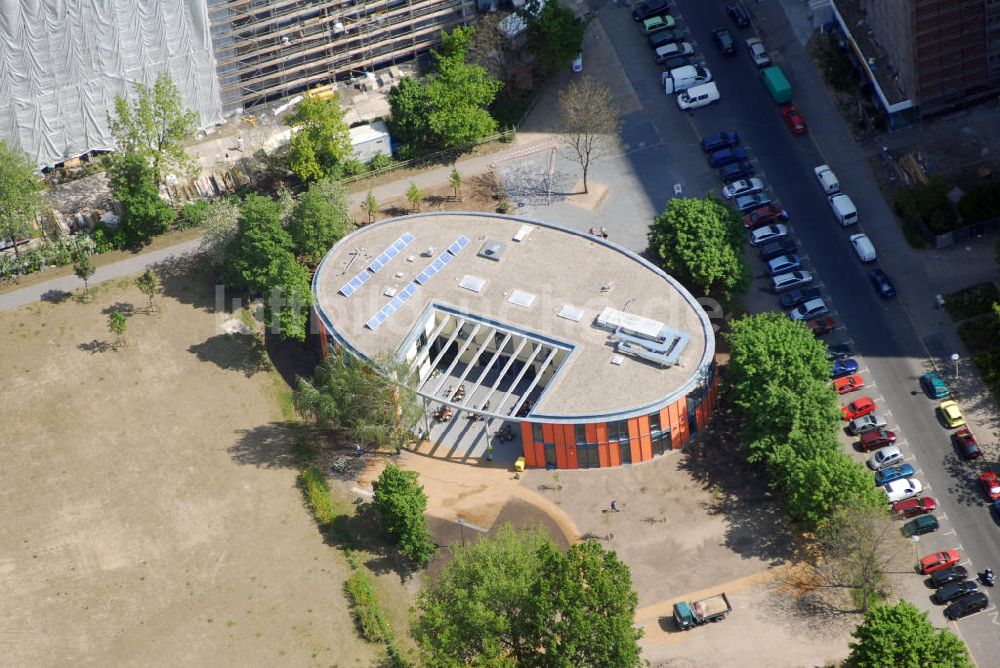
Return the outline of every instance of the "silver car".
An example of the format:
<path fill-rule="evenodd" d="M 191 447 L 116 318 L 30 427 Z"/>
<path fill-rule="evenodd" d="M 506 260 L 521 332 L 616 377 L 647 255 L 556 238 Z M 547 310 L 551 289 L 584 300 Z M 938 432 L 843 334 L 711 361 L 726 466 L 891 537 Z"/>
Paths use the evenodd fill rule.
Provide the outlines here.
<path fill-rule="evenodd" d="M 815 298 L 807 301 L 791 310 L 789 314 L 792 320 L 799 321 L 807 320 L 828 313 L 828 308 L 825 302 L 822 298 Z"/>
<path fill-rule="evenodd" d="M 735 181 L 723 187 L 721 192 L 726 199 L 732 199 L 744 195 L 748 195 L 760 192 L 764 189 L 764 182 L 758 178 L 750 178 Z"/>
<path fill-rule="evenodd" d="M 851 435 L 860 435 L 872 431 L 886 427 L 888 422 L 881 414 L 873 413 L 850 421 L 848 425 L 848 430 Z"/>
<path fill-rule="evenodd" d="M 751 38 L 746 40 L 746 47 L 750 56 L 756 67 L 763 68 L 770 65 L 771 61 L 761 40 L 757 38 Z"/>
<path fill-rule="evenodd" d="M 757 192 L 759 193 L 744 195 L 736 197 L 735 202 L 736 209 L 742 213 L 773 203 L 769 194 Z"/>

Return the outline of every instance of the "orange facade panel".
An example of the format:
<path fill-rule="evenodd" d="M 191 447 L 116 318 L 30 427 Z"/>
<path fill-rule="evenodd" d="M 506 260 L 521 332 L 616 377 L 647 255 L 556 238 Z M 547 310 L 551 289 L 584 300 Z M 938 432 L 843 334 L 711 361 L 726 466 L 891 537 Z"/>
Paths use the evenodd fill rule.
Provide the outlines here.
<path fill-rule="evenodd" d="M 599 463 L 602 468 L 613 466 L 611 458 L 611 446 L 608 444 L 599 444 L 598 447 Z"/>
<path fill-rule="evenodd" d="M 608 427 L 606 422 L 596 423 L 597 439 L 597 443 L 608 443 Z"/>
<path fill-rule="evenodd" d="M 640 437 L 640 445 L 643 461 L 652 459 L 653 455 L 652 450 L 652 439 L 648 434 Z"/>
<path fill-rule="evenodd" d="M 574 469 L 579 468 L 578 454 L 575 445 L 563 447 L 566 453 L 567 468 Z"/>
<path fill-rule="evenodd" d="M 602 447 L 607 447 L 609 452 L 611 465 L 614 466 L 618 466 L 622 465 L 620 447 L 617 443 L 615 444 L 606 444 L 606 446 L 599 446 Z"/>
<path fill-rule="evenodd" d="M 599 443 L 603 442 L 599 439 L 598 433 L 597 424 L 591 423 L 585 425 L 586 437 L 588 443 Z M 606 438 L 603 440 L 606 441 Z"/>

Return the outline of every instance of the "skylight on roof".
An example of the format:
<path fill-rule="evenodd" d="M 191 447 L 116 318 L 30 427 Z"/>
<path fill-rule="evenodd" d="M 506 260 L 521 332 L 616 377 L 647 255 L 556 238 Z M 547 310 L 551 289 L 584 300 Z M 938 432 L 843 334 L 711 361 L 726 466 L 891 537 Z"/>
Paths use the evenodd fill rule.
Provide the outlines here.
<path fill-rule="evenodd" d="M 514 290 L 508 299 L 508 302 L 527 308 L 531 306 L 535 298 L 535 295 L 519 290 Z"/>
<path fill-rule="evenodd" d="M 476 276 L 466 275 L 459 281 L 459 286 L 463 288 L 477 293 L 481 292 L 485 284 L 485 279 Z"/>

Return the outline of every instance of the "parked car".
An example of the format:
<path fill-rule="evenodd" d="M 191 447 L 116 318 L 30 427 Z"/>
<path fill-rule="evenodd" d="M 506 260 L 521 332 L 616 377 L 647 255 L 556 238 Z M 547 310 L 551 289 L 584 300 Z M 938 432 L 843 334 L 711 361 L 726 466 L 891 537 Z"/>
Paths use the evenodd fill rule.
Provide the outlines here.
<path fill-rule="evenodd" d="M 676 56 L 671 56 L 662 61 L 658 60 L 657 62 L 664 67 L 666 71 L 693 64 L 690 56 L 678 55 Z M 680 44 L 688 44 L 687 42 L 683 42 Z"/>
<path fill-rule="evenodd" d="M 813 282 L 814 277 L 810 272 L 804 271 L 795 271 L 775 276 L 771 278 L 772 288 L 775 293 L 780 293 L 784 291 L 805 286 Z"/>
<path fill-rule="evenodd" d="M 950 396 L 950 391 L 939 373 L 935 371 L 926 373 L 920 377 L 920 385 L 930 398 L 935 399 L 941 399 Z"/>
<path fill-rule="evenodd" d="M 741 195 L 734 200 L 734 207 L 741 213 L 746 212 L 771 204 L 773 200 L 769 194 L 761 192 L 751 194 Z"/>
<path fill-rule="evenodd" d="M 716 168 L 739 162 L 744 161 L 749 157 L 749 153 L 745 148 L 737 147 L 730 147 L 711 152 L 708 156 L 709 166 Z"/>
<path fill-rule="evenodd" d="M 746 47 L 752 61 L 757 68 L 761 68 L 769 66 L 771 62 L 766 50 L 761 40 L 757 38 L 751 38 L 746 40 Z"/>
<path fill-rule="evenodd" d="M 840 188 L 839 181 L 834 172 L 830 169 L 829 165 L 823 164 L 814 168 L 814 173 L 824 191 L 828 196 L 839 192 Z"/>
<path fill-rule="evenodd" d="M 851 420 L 848 424 L 848 432 L 853 435 L 860 435 L 870 431 L 884 428 L 887 424 L 887 420 L 881 415 L 877 413 L 871 413 L 862 417 Z"/>
<path fill-rule="evenodd" d="M 873 262 L 877 260 L 877 254 L 873 244 L 866 234 L 860 233 L 849 236 L 849 239 L 860 261 L 864 263 Z"/>
<path fill-rule="evenodd" d="M 982 610 L 986 609 L 989 605 L 989 600 L 986 594 L 980 591 L 967 594 L 956 600 L 945 608 L 944 613 L 945 617 L 951 620 L 956 620 Z"/>
<path fill-rule="evenodd" d="M 875 473 L 875 485 L 882 486 L 897 480 L 906 479 L 915 474 L 915 471 L 911 465 L 906 463 L 894 466 L 883 469 Z"/>
<path fill-rule="evenodd" d="M 687 32 L 681 29 L 673 28 L 659 31 L 649 35 L 647 41 L 650 47 L 654 49 L 669 43 L 680 42 L 687 40 L 689 36 Z"/>
<path fill-rule="evenodd" d="M 794 290 L 782 296 L 779 301 L 781 306 L 786 309 L 792 308 L 812 299 L 821 297 L 821 292 L 819 288 L 806 288 L 804 289 Z"/>
<path fill-rule="evenodd" d="M 863 451 L 870 451 L 889 446 L 895 443 L 897 439 L 895 432 L 883 428 L 867 432 L 861 435 L 858 442 L 859 448 Z"/>
<path fill-rule="evenodd" d="M 911 478 L 892 481 L 882 487 L 889 503 L 894 503 L 914 497 L 919 496 L 922 491 L 922 484 L 917 480 Z"/>
<path fill-rule="evenodd" d="M 783 239 L 789 237 L 789 228 L 783 224 L 773 224 L 756 229 L 749 234 L 749 243 L 754 246 L 760 246 L 774 241 Z"/>
<path fill-rule="evenodd" d="M 758 178 L 751 178 L 749 179 L 741 179 L 723 186 L 722 191 L 723 197 L 727 199 L 733 199 L 741 196 L 753 194 L 761 192 L 765 186 L 763 180 Z"/>
<path fill-rule="evenodd" d="M 937 501 L 930 497 L 911 498 L 910 499 L 893 504 L 892 508 L 892 512 L 906 518 L 914 517 L 934 511 L 937 507 Z"/>
<path fill-rule="evenodd" d="M 727 13 L 734 23 L 741 28 L 748 27 L 750 24 L 750 16 L 748 11 L 742 2 L 732 2 L 726 6 Z"/>
<path fill-rule="evenodd" d="M 801 268 L 801 260 L 797 255 L 787 254 L 773 258 L 766 263 L 768 275 L 773 277 L 777 275 L 786 273 L 797 270 Z M 801 320 L 806 318 L 797 318 Z M 792 315 L 793 319 L 797 319 Z"/>
<path fill-rule="evenodd" d="M 876 409 L 875 401 L 869 396 L 865 396 L 856 400 L 845 406 L 841 407 L 842 416 L 844 420 L 853 420 L 864 416 L 874 412 Z"/>
<path fill-rule="evenodd" d="M 960 561 L 960 555 L 958 551 L 954 549 L 944 550 L 946 551 L 935 552 L 920 559 L 918 567 L 921 574 L 931 574 L 937 571 L 954 566 Z"/>
<path fill-rule="evenodd" d="M 931 600 L 937 604 L 943 604 L 956 599 L 960 598 L 964 595 L 978 591 L 978 586 L 976 582 L 967 580 L 949 583 L 939 589 L 931 596 Z"/>
<path fill-rule="evenodd" d="M 634 21 L 639 22 L 655 15 L 669 13 L 669 0 L 652 0 L 640 4 L 632 11 L 632 17 Z"/>
<path fill-rule="evenodd" d="M 953 433 L 951 437 L 958 452 L 963 460 L 971 460 L 979 458 L 982 454 L 975 437 L 966 426 Z"/>
<path fill-rule="evenodd" d="M 866 463 L 867 467 L 872 471 L 876 471 L 889 466 L 901 463 L 903 459 L 903 455 L 900 449 L 895 446 L 889 446 L 881 449 L 871 456 Z"/>
<path fill-rule="evenodd" d="M 808 128 L 803 117 L 794 105 L 785 105 L 781 110 L 782 116 L 791 133 L 796 136 L 808 133 Z"/>
<path fill-rule="evenodd" d="M 703 151 L 707 153 L 712 153 L 721 149 L 736 145 L 740 142 L 740 138 L 737 132 L 733 131 L 722 131 L 705 137 L 701 141 L 701 146 Z"/>
<path fill-rule="evenodd" d="M 755 170 L 752 164 L 747 161 L 740 162 L 728 165 L 719 170 L 719 175 L 722 181 L 727 182 L 752 176 Z"/>
<path fill-rule="evenodd" d="M 938 570 L 933 573 L 930 578 L 930 585 L 934 588 L 938 588 L 947 584 L 963 580 L 968 577 L 968 570 L 963 566 L 956 565 Z"/>
<path fill-rule="evenodd" d="M 856 360 L 849 358 L 841 359 L 833 360 L 831 371 L 831 379 L 836 379 L 845 376 L 857 373 L 858 369 L 858 364 Z"/>
<path fill-rule="evenodd" d="M 772 241 L 762 245 L 758 246 L 758 251 L 762 260 L 767 261 L 784 254 L 796 253 L 797 248 L 795 243 L 791 238 L 786 237 Z"/>
<path fill-rule="evenodd" d="M 759 227 L 777 222 L 787 221 L 789 217 L 786 211 L 774 205 L 769 205 L 752 211 L 744 215 L 744 226 L 750 229 L 755 229 Z"/>
<path fill-rule="evenodd" d="M 987 500 L 992 502 L 1000 498 L 1000 479 L 995 472 L 986 470 L 978 478 L 979 486 Z"/>
<path fill-rule="evenodd" d="M 902 532 L 905 536 L 910 537 L 922 535 L 938 530 L 940 524 L 934 515 L 925 514 L 909 521 L 902 528 Z"/>
<path fill-rule="evenodd" d="M 865 385 L 864 381 L 861 375 L 857 374 L 853 374 L 833 381 L 833 389 L 840 395 L 846 394 L 863 389 Z"/>
<path fill-rule="evenodd" d="M 665 30 L 673 28 L 677 25 L 674 18 L 668 15 L 657 15 L 647 18 L 641 22 L 641 31 L 643 35 L 650 35 Z"/>
<path fill-rule="evenodd" d="M 886 274 L 882 269 L 873 269 L 869 274 L 869 278 L 881 298 L 886 299 L 893 298 L 896 294 L 895 288 Z"/>
<path fill-rule="evenodd" d="M 813 332 L 814 336 L 821 337 L 835 330 L 836 326 L 836 320 L 831 316 L 821 316 L 823 317 L 814 318 L 806 321 L 806 326 Z"/>
<path fill-rule="evenodd" d="M 792 320 L 800 321 L 825 314 L 828 310 L 826 302 L 821 298 L 816 298 L 803 303 L 791 310 L 789 315 Z M 792 258 L 797 262 L 798 258 L 794 256 L 781 256 L 783 257 Z"/>
<path fill-rule="evenodd" d="M 692 56 L 694 53 L 694 48 L 692 44 L 688 42 L 675 42 L 658 47 L 654 52 L 654 59 L 657 64 L 662 64 L 671 58 L 679 56 Z"/>
<path fill-rule="evenodd" d="M 832 361 L 833 360 L 849 357 L 854 353 L 849 343 L 842 343 L 840 344 L 827 345 L 827 359 Z"/>
<path fill-rule="evenodd" d="M 965 422 L 964 418 L 957 403 L 953 400 L 946 400 L 939 405 L 939 410 L 943 420 L 948 428 L 955 428 L 963 426 Z"/>
<path fill-rule="evenodd" d="M 735 43 L 727 28 L 716 28 L 712 30 L 713 39 L 716 45 L 724 55 L 732 55 L 735 51 Z"/>

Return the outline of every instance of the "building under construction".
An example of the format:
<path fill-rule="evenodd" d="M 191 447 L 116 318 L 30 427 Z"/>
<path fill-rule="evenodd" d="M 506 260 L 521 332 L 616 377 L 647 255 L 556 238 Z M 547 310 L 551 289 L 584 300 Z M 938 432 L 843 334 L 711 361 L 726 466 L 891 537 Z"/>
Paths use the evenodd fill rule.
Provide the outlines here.
<path fill-rule="evenodd" d="M 376 69 L 412 59 L 436 43 L 442 30 L 469 23 L 477 13 L 477 0 L 334 0 L 327 2 L 312 0 L 208 0 L 208 10 L 223 110 L 226 114 L 291 95 L 317 86 L 364 76 Z"/>

